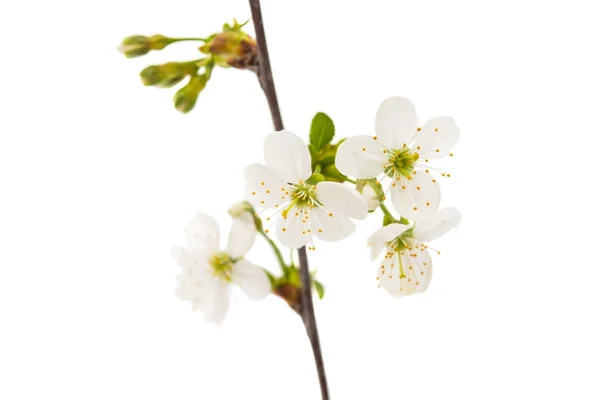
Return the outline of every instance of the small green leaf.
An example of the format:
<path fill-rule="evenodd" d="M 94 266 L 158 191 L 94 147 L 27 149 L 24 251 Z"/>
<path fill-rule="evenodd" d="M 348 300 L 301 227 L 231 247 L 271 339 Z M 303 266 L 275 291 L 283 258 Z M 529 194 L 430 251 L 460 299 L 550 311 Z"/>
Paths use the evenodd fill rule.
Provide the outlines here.
<path fill-rule="evenodd" d="M 314 286 L 319 298 L 320 299 L 322 299 L 324 297 L 325 289 L 323 284 L 315 280 L 316 281 L 313 281 Z"/>
<path fill-rule="evenodd" d="M 312 121 L 310 132 L 310 143 L 314 146 L 316 150 L 320 150 L 324 145 L 328 144 L 332 141 L 335 134 L 335 127 L 333 121 L 324 113 L 320 112 L 315 115 Z"/>
<path fill-rule="evenodd" d="M 314 173 L 307 179 L 306 183 L 310 185 L 316 185 L 316 184 L 325 180 L 325 178 L 322 174 L 318 173 Z"/>

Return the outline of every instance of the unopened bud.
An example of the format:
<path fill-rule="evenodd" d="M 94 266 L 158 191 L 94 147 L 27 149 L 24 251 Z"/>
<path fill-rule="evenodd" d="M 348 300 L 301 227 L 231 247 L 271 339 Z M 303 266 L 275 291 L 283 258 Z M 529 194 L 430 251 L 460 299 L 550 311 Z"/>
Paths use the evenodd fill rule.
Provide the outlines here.
<path fill-rule="evenodd" d="M 370 179 L 366 180 L 358 179 L 356 189 L 366 201 L 368 206 L 368 210 L 371 212 L 378 208 L 380 204 L 384 199 L 384 193 L 382 188 L 380 184 L 374 179 Z"/>
<path fill-rule="evenodd" d="M 211 54 L 221 59 L 225 64 L 235 68 L 244 69 L 257 64 L 257 59 L 258 53 L 256 41 L 251 37 L 243 32 L 239 31 L 226 31 L 217 34 L 207 43 L 200 47 L 200 51 L 207 54 Z"/>
<path fill-rule="evenodd" d="M 147 86 L 157 86 L 163 88 L 168 88 L 173 86 L 182 81 L 185 77 L 194 73 L 197 71 L 197 67 L 192 63 L 169 62 L 161 65 L 150 66 L 144 69 L 140 74 L 141 79 L 143 84 Z"/>
<path fill-rule="evenodd" d="M 192 76 L 189 82 L 185 86 L 178 90 L 174 97 L 174 104 L 176 109 L 183 113 L 187 113 L 194 108 L 197 98 L 199 94 L 204 88 L 207 82 L 207 78 L 205 74 L 201 75 Z"/>
<path fill-rule="evenodd" d="M 236 203 L 231 206 L 228 211 L 232 218 L 241 220 L 251 224 L 255 224 L 255 210 L 249 202 L 245 201 L 240 202 Z"/>
<path fill-rule="evenodd" d="M 379 195 L 373 190 L 371 186 L 367 184 L 363 188 L 361 195 L 366 200 L 368 208 L 369 211 L 373 211 L 379 207 L 380 203 Z"/>
<path fill-rule="evenodd" d="M 152 50 L 161 50 L 169 44 L 173 42 L 173 39 L 160 35 L 154 35 L 149 37 L 140 35 L 133 35 L 125 38 L 117 48 L 119 52 L 123 53 L 126 57 L 131 58 L 141 56 L 146 54 Z"/>

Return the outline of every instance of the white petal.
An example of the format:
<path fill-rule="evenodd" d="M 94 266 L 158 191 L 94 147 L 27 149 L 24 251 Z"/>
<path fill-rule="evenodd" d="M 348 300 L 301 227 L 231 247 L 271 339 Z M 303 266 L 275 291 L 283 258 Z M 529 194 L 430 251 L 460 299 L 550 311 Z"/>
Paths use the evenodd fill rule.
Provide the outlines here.
<path fill-rule="evenodd" d="M 398 181 L 394 181 L 395 185 L 391 187 L 392 197 L 392 202 L 397 212 L 404 217 L 413 220 L 425 220 L 430 218 L 437 213 L 441 197 L 440 189 L 436 180 L 429 174 L 423 171 L 414 170 L 410 180 L 405 178 Z"/>
<path fill-rule="evenodd" d="M 358 191 L 342 183 L 330 182 L 321 182 L 317 184 L 316 192 L 317 200 L 327 209 L 332 212 L 339 212 L 352 218 L 361 220 L 366 218 L 368 212 L 367 208 L 367 204 L 365 200 Z"/>
<path fill-rule="evenodd" d="M 225 251 L 231 258 L 238 258 L 244 256 L 250 249 L 254 243 L 256 235 L 256 228 L 254 222 L 250 223 L 246 221 L 238 219 L 233 219 L 232 225 L 230 233 L 229 232 L 228 243 Z"/>
<path fill-rule="evenodd" d="M 234 264 L 232 272 L 232 278 L 235 283 L 239 285 L 242 290 L 252 299 L 259 300 L 263 298 L 271 292 L 271 284 L 264 270 L 246 260 L 241 260 Z"/>
<path fill-rule="evenodd" d="M 285 219 L 282 217 L 277 221 L 276 233 L 278 240 L 286 247 L 296 249 L 305 245 L 312 241 L 311 224 L 310 226 L 309 216 L 300 212 L 295 207 L 290 210 Z"/>
<path fill-rule="evenodd" d="M 452 117 L 435 117 L 425 123 L 415 138 L 413 148 L 419 153 L 420 159 L 432 159 L 447 156 L 451 151 L 454 145 L 458 142 L 460 135 L 460 131 Z M 416 149 L 418 145 L 420 148 Z"/>
<path fill-rule="evenodd" d="M 392 97 L 385 100 L 380 106 L 377 112 L 376 119 L 376 133 L 379 141 L 389 149 L 401 149 L 405 143 L 408 145 L 415 134 L 418 126 L 418 121 L 414 104 L 406 98 L 402 97 Z"/>
<path fill-rule="evenodd" d="M 206 249 L 214 250 L 219 248 L 220 236 L 219 228 L 217 222 L 210 215 L 203 213 L 197 213 L 195 217 L 189 222 L 185 229 L 185 234 L 191 246 Z"/>
<path fill-rule="evenodd" d="M 230 298 L 229 289 L 229 285 L 219 279 L 211 279 L 205 286 L 205 293 L 203 299 L 199 305 L 203 312 L 205 320 L 218 325 L 222 322 L 229 308 Z"/>
<path fill-rule="evenodd" d="M 316 236 L 322 240 L 332 242 L 343 239 L 351 235 L 355 229 L 355 224 L 346 216 L 341 213 L 329 211 L 323 208 L 319 208 L 313 211 L 314 215 L 311 219 L 311 230 Z"/>
<path fill-rule="evenodd" d="M 273 208 L 276 204 L 280 205 L 287 200 L 281 198 L 287 189 L 287 185 L 280 177 L 276 175 L 267 166 L 257 163 L 246 166 L 244 173 L 244 177 L 246 181 L 245 192 L 245 197 L 258 208 Z"/>
<path fill-rule="evenodd" d="M 430 220 L 420 221 L 415 224 L 414 234 L 413 235 L 414 239 L 420 242 L 427 242 L 440 237 L 458 225 L 462 216 L 455 207 L 448 207 L 438 211 Z"/>
<path fill-rule="evenodd" d="M 427 251 L 414 250 L 418 252 L 412 254 L 416 256 L 411 256 L 410 252 L 404 251 L 400 258 L 396 252 L 391 258 L 384 258 L 378 269 L 378 274 L 380 285 L 391 295 L 395 297 L 399 297 L 418 293 L 424 291 L 428 286 L 431 279 L 431 259 Z M 403 261 L 400 266 L 400 259 Z"/>
<path fill-rule="evenodd" d="M 392 223 L 381 228 L 371 235 L 367 240 L 367 244 L 370 248 L 371 260 L 375 260 L 379 255 L 383 249 L 388 245 L 386 244 L 399 236 L 411 227 L 408 225 L 400 224 L 396 223 Z"/>
<path fill-rule="evenodd" d="M 403 269 L 406 276 L 405 278 L 401 279 L 402 288 L 401 292 L 405 295 L 415 294 L 425 291 L 429 285 L 432 275 L 432 261 L 428 250 L 422 248 L 418 249 L 413 248 L 411 251 L 405 252 L 402 257 L 403 263 Z"/>
<path fill-rule="evenodd" d="M 179 266 L 181 266 L 185 271 L 200 270 L 206 269 L 209 265 L 208 264 L 208 259 L 211 253 L 204 249 L 192 248 L 177 247 L 173 247 L 170 252 L 170 253 L 176 260 Z"/>
<path fill-rule="evenodd" d="M 302 180 L 308 179 L 312 174 L 311 163 L 311 157 L 306 143 L 298 136 L 293 133 L 285 131 L 272 132 L 264 139 L 264 153 L 266 165 L 287 182 L 292 183 L 296 183 Z"/>
<path fill-rule="evenodd" d="M 336 154 L 335 165 L 340 172 L 346 175 L 354 177 L 358 179 L 367 179 L 374 178 L 381 174 L 388 159 L 384 152 L 385 148 L 376 140 L 372 137 L 362 135 L 349 138 L 340 144 Z"/>

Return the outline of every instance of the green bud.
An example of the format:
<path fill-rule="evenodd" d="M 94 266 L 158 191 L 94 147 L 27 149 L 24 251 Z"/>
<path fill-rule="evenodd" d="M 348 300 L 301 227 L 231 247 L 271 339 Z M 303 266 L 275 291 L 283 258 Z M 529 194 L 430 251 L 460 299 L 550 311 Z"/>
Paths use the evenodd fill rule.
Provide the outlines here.
<path fill-rule="evenodd" d="M 183 113 L 187 113 L 194 108 L 197 98 L 199 94 L 204 88 L 208 79 L 205 74 L 201 75 L 192 76 L 189 82 L 176 93 L 173 100 L 176 109 Z"/>
<path fill-rule="evenodd" d="M 189 63 L 170 62 L 160 65 L 150 66 L 141 71 L 140 76 L 143 84 L 147 86 L 155 86 L 163 88 L 168 88 L 173 86 L 182 81 L 186 76 L 194 74 L 198 68 L 194 63 Z"/>
<path fill-rule="evenodd" d="M 161 50 L 169 44 L 173 42 L 173 39 L 160 35 L 154 35 L 149 37 L 140 35 L 133 35 L 125 38 L 118 47 L 118 51 L 124 54 L 128 58 L 138 57 L 146 54 L 152 50 Z"/>

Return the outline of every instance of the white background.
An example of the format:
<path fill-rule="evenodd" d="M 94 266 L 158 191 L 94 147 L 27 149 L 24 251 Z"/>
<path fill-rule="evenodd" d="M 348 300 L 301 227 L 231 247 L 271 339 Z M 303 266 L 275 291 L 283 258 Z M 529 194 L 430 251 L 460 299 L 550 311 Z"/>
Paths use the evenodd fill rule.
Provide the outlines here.
<path fill-rule="evenodd" d="M 325 111 L 334 119 L 339 137 L 373 133 L 376 106 L 387 96 L 404 95 L 414 100 L 422 122 L 435 115 L 454 115 L 462 135 L 449 168 L 453 177 L 442 182 L 443 205 L 456 205 L 464 216 L 460 227 L 435 244 L 443 253 L 434 259 L 434 279 L 426 294 L 395 300 L 378 288 L 364 241 L 380 222 L 376 216 L 361 224 L 352 239 L 333 245 L 318 243 L 310 261 L 327 287 L 326 299 L 316 304 L 332 399 L 467 399 L 600 399 L 599 285 L 597 165 L 600 99 L 598 44 L 600 33 L 596 1 L 495 1 L 282 1 L 268 0 L 263 5 L 274 74 L 286 127 L 305 137 L 314 112 Z M 142 87 L 137 74 L 147 64 L 196 58 L 195 44 L 183 43 L 140 59 L 128 60 L 114 50 L 123 36 L 160 33 L 172 36 L 206 36 L 234 17 L 244 21 L 250 14 L 246 1 L 157 1 L 97 2 L 32 0 L 0 4 L 0 192 L 0 399 L 316 399 L 320 397 L 310 348 L 299 320 L 278 297 L 252 304 L 240 296 L 222 327 L 209 326 L 173 294 L 177 267 L 167 252 L 172 245 L 183 244 L 183 226 L 196 211 L 210 211 L 221 223 L 223 236 L 229 228 L 228 205 L 242 197 L 242 168 L 262 158 L 262 138 L 272 130 L 268 109 L 255 78 L 247 71 L 217 70 L 193 112 L 182 116 L 170 105 L 174 91 Z M 248 258 L 275 270 L 276 263 L 260 240 Z"/>

